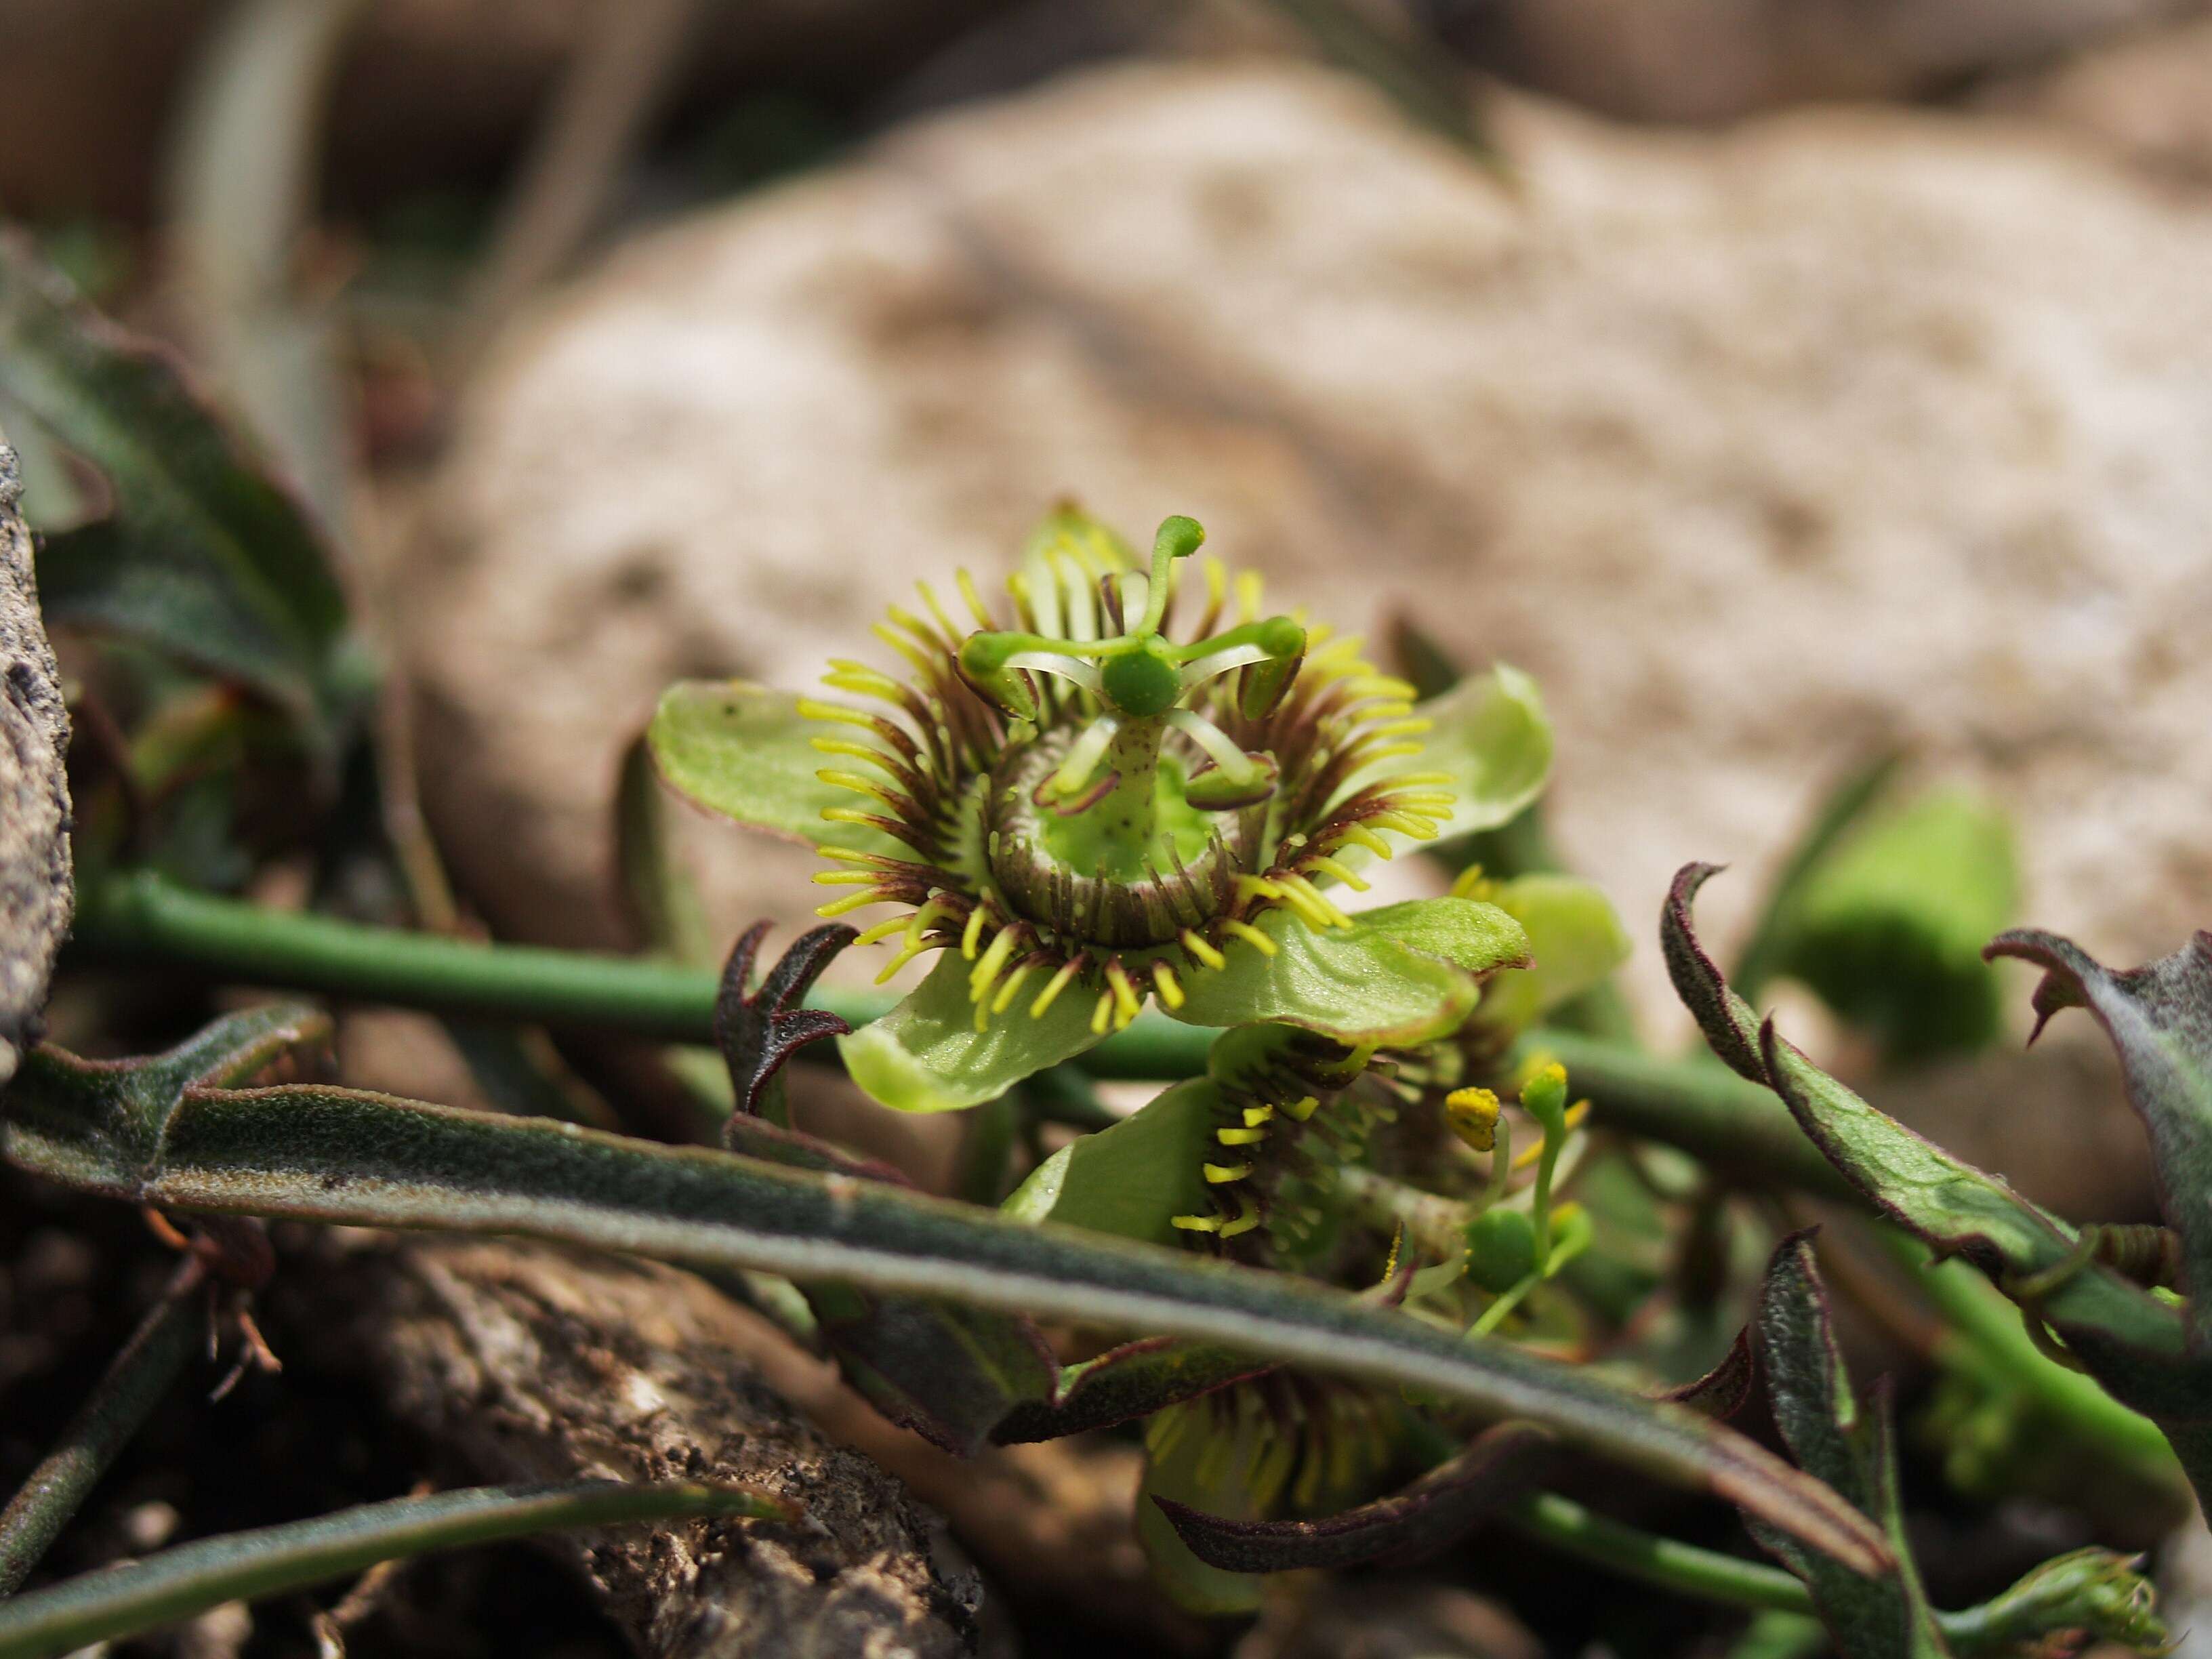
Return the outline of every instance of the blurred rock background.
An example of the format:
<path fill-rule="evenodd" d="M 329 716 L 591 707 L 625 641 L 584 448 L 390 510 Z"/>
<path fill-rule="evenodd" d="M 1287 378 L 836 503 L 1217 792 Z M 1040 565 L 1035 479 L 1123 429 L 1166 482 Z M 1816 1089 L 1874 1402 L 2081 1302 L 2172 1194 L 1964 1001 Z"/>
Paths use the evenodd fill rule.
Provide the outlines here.
<path fill-rule="evenodd" d="M 831 8 L 703 0 L 0 0 L 0 211 L 30 222 L 101 297 L 191 349 L 338 522 L 410 688 L 392 724 L 465 908 L 505 936 L 602 945 L 626 937 L 608 882 L 616 773 L 659 686 L 678 674 L 738 672 L 799 684 L 914 579 L 1002 571 L 1026 522 L 1063 491 L 1134 527 L 1187 510 L 1290 601 L 1371 627 L 1406 615 L 1468 662 L 1504 657 L 1540 677 L 1560 732 L 1553 832 L 1646 939 L 1666 875 L 1691 857 L 1744 866 L 1714 894 L 1716 922 L 1745 917 L 1821 791 L 1867 753 L 1893 744 L 2002 801 L 2021 826 L 2030 916 L 2118 959 L 2163 952 L 2212 912 L 2206 629 L 2212 622 L 2212 17 L 2190 0 L 842 0 Z M 2143 1197 L 2134 1133 L 2083 1030 L 2068 1055 L 1916 1083 L 1954 1142 L 2072 1209 L 2130 1212 Z M 809 866 L 691 824 L 684 837 L 720 922 L 804 915 Z M 1630 988 L 1652 1030 L 1684 1030 L 1648 949 Z M 364 1054 L 449 1078 L 421 1022 Z M 65 511 L 67 468 L 25 455 L 33 501 Z"/>

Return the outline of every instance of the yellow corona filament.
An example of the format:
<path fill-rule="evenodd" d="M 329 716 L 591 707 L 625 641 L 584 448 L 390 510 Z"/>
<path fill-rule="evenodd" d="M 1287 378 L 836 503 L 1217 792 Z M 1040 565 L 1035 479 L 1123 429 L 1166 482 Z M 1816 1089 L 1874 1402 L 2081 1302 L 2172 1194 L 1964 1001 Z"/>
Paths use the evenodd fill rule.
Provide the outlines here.
<path fill-rule="evenodd" d="M 1179 1009 L 1184 1006 L 1186 995 L 1172 968 L 1167 962 L 1162 960 L 1152 963 L 1152 975 L 1157 993 L 1164 1005 L 1170 1010 Z"/>
<path fill-rule="evenodd" d="M 1401 719 L 1393 719 L 1367 726 L 1361 735 L 1367 739 L 1417 736 L 1427 733 L 1434 729 L 1435 721 L 1425 717 L 1410 717 Z M 1415 744 L 1413 752 L 1420 752 L 1421 745 Z"/>
<path fill-rule="evenodd" d="M 946 614 L 933 590 L 927 581 L 917 582 L 917 589 L 931 615 L 937 623 L 947 641 L 957 646 L 963 632 L 956 627 Z"/>
<path fill-rule="evenodd" d="M 856 946 L 872 945 L 905 930 L 908 925 L 908 918 L 902 916 L 872 926 L 858 935 L 854 941 Z"/>
<path fill-rule="evenodd" d="M 1226 957 L 1194 930 L 1186 928 L 1180 936 L 1180 941 L 1188 954 L 1207 968 L 1218 970 L 1226 966 Z"/>
<path fill-rule="evenodd" d="M 1253 1166 L 1249 1163 L 1229 1165 L 1206 1163 L 1201 1165 L 1202 1174 L 1206 1182 L 1212 1184 L 1228 1184 L 1244 1179 L 1251 1174 Z"/>
<path fill-rule="evenodd" d="M 1240 625 L 1254 622 L 1259 617 L 1263 593 L 1263 583 L 1257 572 L 1239 572 L 1235 580 L 1234 588 L 1237 610 L 1237 621 Z"/>
<path fill-rule="evenodd" d="M 1260 1217 L 1256 1206 L 1247 1197 L 1240 1194 L 1240 1212 L 1237 1217 L 1221 1224 L 1218 1229 L 1219 1236 L 1224 1239 L 1237 1237 L 1251 1231 L 1259 1224 Z"/>
<path fill-rule="evenodd" d="M 1006 927 L 998 932 L 970 972 L 970 1000 L 981 1004 L 994 987 L 1018 942 L 1014 927 Z"/>
<path fill-rule="evenodd" d="M 1239 872 L 1235 878 L 1238 898 L 1248 902 L 1255 898 L 1276 899 L 1282 896 L 1282 890 L 1273 881 L 1255 875 Z"/>
<path fill-rule="evenodd" d="M 997 626 L 996 621 L 981 596 L 975 582 L 968 569 L 963 567 L 957 570 L 955 580 L 958 591 L 981 629 L 992 630 Z"/>
<path fill-rule="evenodd" d="M 1386 841 L 1363 824 L 1352 823 L 1342 826 L 1336 831 L 1336 839 L 1329 844 L 1333 851 L 1346 844 L 1357 844 L 1387 862 L 1395 857 L 1395 850 Z"/>
<path fill-rule="evenodd" d="M 1249 1127 L 1255 1127 L 1271 1121 L 1276 1113 L 1273 1105 L 1262 1105 L 1258 1107 L 1249 1107 L 1243 1109 L 1242 1115 L 1244 1124 Z"/>
<path fill-rule="evenodd" d="M 1458 1138 L 1474 1151 L 1486 1152 L 1493 1150 L 1500 1109 L 1499 1097 L 1487 1088 L 1472 1087 L 1455 1091 L 1445 1097 L 1446 1122 Z"/>
<path fill-rule="evenodd" d="M 1435 839 L 1438 833 L 1434 823 L 1425 818 L 1393 811 L 1370 815 L 1365 822 L 1370 826 L 1393 830 L 1417 840 Z"/>
<path fill-rule="evenodd" d="M 1090 1024 L 1090 1029 L 1093 1035 L 1103 1035 L 1106 1031 L 1114 1011 L 1114 997 L 1111 989 L 1100 992 Z"/>
<path fill-rule="evenodd" d="M 1364 892 L 1371 890 L 1371 884 L 1356 872 L 1334 858 L 1324 854 L 1314 854 L 1307 860 L 1309 865 L 1346 885 L 1355 891 Z"/>
<path fill-rule="evenodd" d="M 1114 1004 L 1115 1030 L 1122 1029 L 1133 1020 L 1141 1007 L 1141 1002 L 1133 982 L 1118 961 L 1109 961 L 1106 965 L 1106 975 Z"/>
<path fill-rule="evenodd" d="M 896 800 L 884 787 L 867 779 L 848 772 L 835 769 L 823 769 L 815 773 L 817 780 L 830 786 L 845 788 L 878 801 L 896 814 L 902 810 Z"/>
<path fill-rule="evenodd" d="M 1034 972 L 1030 964 L 1018 965 L 1007 975 L 990 1006 L 993 1015 L 1003 1014 L 1011 1007 L 1024 981 Z"/>
<path fill-rule="evenodd" d="M 1319 1102 L 1316 1096 L 1309 1095 L 1293 1102 L 1283 1103 L 1281 1108 L 1284 1114 L 1297 1122 L 1303 1123 L 1310 1120 L 1318 1109 Z"/>
<path fill-rule="evenodd" d="M 825 919 L 835 918 L 873 903 L 896 902 L 896 896 L 872 890 L 844 896 L 817 907 L 814 914 Z"/>
<path fill-rule="evenodd" d="M 981 933 L 988 919 L 983 906 L 977 905 L 970 910 L 961 937 L 960 948 L 963 957 L 971 962 L 975 959 Z"/>
<path fill-rule="evenodd" d="M 1291 886 L 1286 879 L 1278 889 L 1283 905 L 1310 930 L 1323 933 L 1334 924 L 1338 914 L 1310 890 Z"/>
<path fill-rule="evenodd" d="M 1228 1127 L 1218 1130 L 1216 1135 L 1217 1141 L 1225 1146 L 1249 1146 L 1263 1142 L 1267 1136 L 1264 1128 Z"/>
<path fill-rule="evenodd" d="M 1032 1018 L 1042 1018 L 1061 993 L 1078 974 L 1079 958 L 1067 961 L 1060 968 L 1030 1006 L 1030 1012 Z"/>
<path fill-rule="evenodd" d="M 796 710 L 802 717 L 822 721 L 856 726 L 873 730 L 876 717 L 839 705 L 807 698 L 799 698 L 795 704 Z"/>
<path fill-rule="evenodd" d="M 880 871 L 863 870 L 837 870 L 817 872 L 811 878 L 815 884 L 835 885 L 874 884 L 880 878 Z"/>
<path fill-rule="evenodd" d="M 878 827 L 871 815 L 856 808 L 837 805 L 822 807 L 819 816 L 827 822 L 849 823 L 874 829 Z"/>
<path fill-rule="evenodd" d="M 1170 1218 L 1170 1224 L 1176 1229 L 1187 1231 L 1213 1234 L 1221 1233 L 1224 1219 L 1218 1215 L 1176 1215 Z"/>
<path fill-rule="evenodd" d="M 1353 927 L 1352 919 L 1332 902 L 1304 875 L 1293 872 L 1280 878 L 1287 894 L 1304 897 L 1321 914 L 1328 923 L 1348 930 Z"/>
<path fill-rule="evenodd" d="M 823 755 L 842 756 L 860 760 L 893 772 L 895 776 L 898 763 L 881 747 L 843 739 L 817 737 L 810 738 L 810 746 Z"/>
<path fill-rule="evenodd" d="M 1204 571 L 1209 609 L 1218 611 L 1225 600 L 1228 584 L 1228 573 L 1225 566 L 1218 556 L 1208 555 L 1204 561 Z"/>
<path fill-rule="evenodd" d="M 1228 920 L 1222 924 L 1225 931 L 1245 941 L 1267 957 L 1276 956 L 1279 947 L 1273 939 L 1256 927 L 1238 920 Z"/>
<path fill-rule="evenodd" d="M 926 684 L 929 681 L 934 666 L 927 654 L 905 637 L 884 623 L 872 624 L 871 633 L 906 660 Z"/>

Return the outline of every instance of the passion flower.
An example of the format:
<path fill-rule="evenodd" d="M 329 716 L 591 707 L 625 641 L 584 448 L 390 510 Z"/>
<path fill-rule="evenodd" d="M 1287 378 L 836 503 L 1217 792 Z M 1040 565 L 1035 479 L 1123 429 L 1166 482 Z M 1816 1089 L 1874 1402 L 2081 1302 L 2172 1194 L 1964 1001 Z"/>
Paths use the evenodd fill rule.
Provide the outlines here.
<path fill-rule="evenodd" d="M 1259 579 L 1192 558 L 1205 534 L 1188 517 L 1162 523 L 1146 568 L 1103 526 L 1070 507 L 1046 520 L 996 609 L 963 571 L 959 623 L 925 584 L 915 611 L 893 606 L 874 633 L 901 668 L 835 658 L 823 680 L 833 697 L 795 697 L 740 681 L 678 684 L 664 697 L 649 736 L 663 777 L 694 799 L 750 827 L 812 842 L 826 862 L 824 915 L 889 907 L 860 940 L 896 945 L 884 979 L 928 951 L 940 959 L 895 1012 L 842 1042 L 854 1078 L 885 1104 L 924 1111 L 970 1106 L 1125 1028 L 1149 1000 L 1171 1017 L 1210 1027 L 1280 1020 L 1355 1045 L 1425 1043 L 1450 1033 L 1473 1008 L 1483 976 L 1527 959 L 1520 927 L 1497 906 L 1462 896 L 1351 912 L 1336 895 L 1367 890 L 1361 869 L 1404 847 L 1496 826 L 1534 798 L 1548 767 L 1550 738 L 1531 683 L 1502 667 L 1417 707 L 1413 687 L 1363 660 L 1358 641 L 1295 614 L 1264 614 Z"/>

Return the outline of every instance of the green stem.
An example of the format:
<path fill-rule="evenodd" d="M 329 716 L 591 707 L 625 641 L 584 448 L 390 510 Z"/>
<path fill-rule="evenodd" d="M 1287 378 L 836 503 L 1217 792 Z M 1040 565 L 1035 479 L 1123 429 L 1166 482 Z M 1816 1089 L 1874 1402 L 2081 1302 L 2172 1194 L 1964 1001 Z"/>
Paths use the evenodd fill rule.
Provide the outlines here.
<path fill-rule="evenodd" d="M 1812 1613 L 1814 1604 L 1804 1583 L 1782 1569 L 1650 1534 L 1594 1513 L 1579 1504 L 1555 1493 L 1539 1492 L 1522 1498 L 1501 1512 L 1501 1519 L 1526 1536 L 1634 1580 L 1696 1598 L 1750 1609 Z"/>
<path fill-rule="evenodd" d="M 11 1595 L 34 1569 L 94 1486 L 177 1378 L 197 1345 L 198 1303 L 193 1293 L 204 1281 L 201 1269 L 190 1261 L 177 1273 L 161 1300 L 146 1316 L 63 1434 L 60 1444 L 36 1468 L 0 1516 L 0 1599 Z"/>
<path fill-rule="evenodd" d="M 366 1505 L 301 1522 L 196 1541 L 0 1603 L 0 1659 L 40 1659 L 174 1623 L 224 1602 L 264 1597 L 347 1577 L 386 1560 L 551 1530 L 712 1516 L 782 1518 L 787 1508 L 763 1492 L 690 1483 L 638 1484 L 588 1481 L 560 1486 L 470 1489 Z"/>

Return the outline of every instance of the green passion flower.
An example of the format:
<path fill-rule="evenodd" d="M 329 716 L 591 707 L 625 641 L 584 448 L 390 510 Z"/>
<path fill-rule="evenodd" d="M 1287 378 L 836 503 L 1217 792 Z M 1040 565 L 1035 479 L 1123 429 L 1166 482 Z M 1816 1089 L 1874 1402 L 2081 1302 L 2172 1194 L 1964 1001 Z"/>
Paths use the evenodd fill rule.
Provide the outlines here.
<path fill-rule="evenodd" d="M 880 1102 L 908 1110 L 971 1106 L 1126 1026 L 1149 1000 L 1172 1017 L 1210 1027 L 1279 1020 L 1353 1046 L 1431 1042 L 1465 1020 L 1488 973 L 1526 962 L 1526 939 L 1510 914 L 1486 902 L 1452 896 L 1350 914 L 1334 895 L 1366 890 L 1361 868 L 1406 846 L 1495 826 L 1534 799 L 1549 767 L 1550 736 L 1531 683 L 1504 667 L 1417 708 L 1412 686 L 1363 660 L 1358 642 L 1300 616 L 1263 613 L 1260 580 L 1192 556 L 1205 534 L 1190 518 L 1167 519 L 1143 569 L 1123 542 L 1079 511 L 1061 509 L 1040 529 L 997 608 L 963 572 L 959 623 L 925 584 L 918 611 L 893 606 L 874 635 L 900 660 L 898 672 L 840 657 L 823 679 L 832 697 L 793 697 L 742 682 L 681 684 L 665 695 L 648 735 L 663 777 L 696 800 L 754 828 L 812 842 L 826 863 L 824 916 L 889 907 L 860 940 L 896 946 L 883 979 L 929 951 L 939 962 L 891 1014 L 841 1042 L 852 1075 Z"/>

